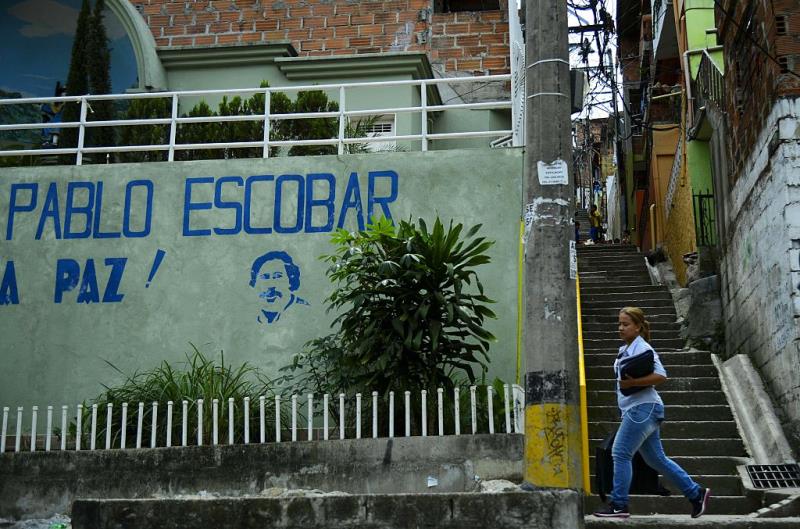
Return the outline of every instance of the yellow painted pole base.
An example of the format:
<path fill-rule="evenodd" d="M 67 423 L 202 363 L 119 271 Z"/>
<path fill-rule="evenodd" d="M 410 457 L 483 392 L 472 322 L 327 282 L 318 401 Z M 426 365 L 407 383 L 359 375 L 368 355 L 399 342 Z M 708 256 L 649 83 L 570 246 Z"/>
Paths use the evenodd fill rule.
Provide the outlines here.
<path fill-rule="evenodd" d="M 525 415 L 525 479 L 536 486 L 541 487 L 579 489 L 583 489 L 582 465 L 581 418 L 579 405 L 563 403 L 526 404 Z"/>

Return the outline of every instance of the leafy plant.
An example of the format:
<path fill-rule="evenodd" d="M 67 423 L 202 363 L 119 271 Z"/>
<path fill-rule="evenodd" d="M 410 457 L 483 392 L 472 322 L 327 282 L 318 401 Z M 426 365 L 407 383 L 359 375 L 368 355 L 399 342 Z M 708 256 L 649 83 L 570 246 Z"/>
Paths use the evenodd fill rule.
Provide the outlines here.
<path fill-rule="evenodd" d="M 369 225 L 364 231 L 352 233 L 340 229 L 331 237 L 336 251 L 322 258 L 330 265 L 327 275 L 337 286 L 327 300 L 331 311 L 342 311 L 333 324 L 339 330 L 330 336 L 312 341 L 283 369 L 285 382 L 306 391 L 335 394 L 340 391 L 387 394 L 390 390 L 419 392 L 422 388 L 434 393 L 439 386 L 451 394 L 456 376 L 466 376 L 471 383 L 476 380 L 475 369 L 485 373 L 489 359 L 488 352 L 493 335 L 483 327 L 484 319 L 496 317 L 487 305 L 494 302 L 485 295 L 475 268 L 490 261 L 486 252 L 494 243 L 476 235 L 481 225 L 473 227 L 462 238 L 463 225 L 450 223 L 447 230 L 438 218 L 430 231 L 422 218 L 417 223 L 401 221 L 395 228 L 389 220 L 383 219 Z"/>

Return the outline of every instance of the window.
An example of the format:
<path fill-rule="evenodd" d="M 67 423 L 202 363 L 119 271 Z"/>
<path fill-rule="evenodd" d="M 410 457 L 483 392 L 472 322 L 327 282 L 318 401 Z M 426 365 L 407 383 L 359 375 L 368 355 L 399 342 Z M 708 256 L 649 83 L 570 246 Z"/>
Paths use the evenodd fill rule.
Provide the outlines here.
<path fill-rule="evenodd" d="M 776 28 L 776 32 L 778 36 L 782 36 L 787 35 L 787 17 L 784 15 L 780 15 L 775 17 Z"/>
<path fill-rule="evenodd" d="M 500 9 L 499 0 L 434 0 L 434 12 L 439 13 L 445 13 L 471 11 L 487 11 Z"/>
<path fill-rule="evenodd" d="M 363 127 L 363 136 L 373 138 L 383 137 L 386 136 L 390 137 L 395 135 L 395 115 L 368 116 Z M 389 151 L 394 150 L 397 143 L 393 140 L 380 142 L 370 142 L 365 145 L 368 152 Z"/>

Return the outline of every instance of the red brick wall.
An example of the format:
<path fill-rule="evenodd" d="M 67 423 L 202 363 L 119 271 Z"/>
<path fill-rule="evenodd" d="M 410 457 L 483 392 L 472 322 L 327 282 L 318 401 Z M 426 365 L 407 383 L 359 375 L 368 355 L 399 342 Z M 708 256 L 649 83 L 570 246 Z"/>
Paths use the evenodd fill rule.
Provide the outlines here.
<path fill-rule="evenodd" d="M 773 57 L 785 60 L 790 71 L 800 75 L 800 6 L 796 0 L 774 0 L 768 3 L 757 0 L 721 0 L 722 8 L 716 7 L 716 17 L 720 38 L 724 46 L 725 62 L 726 105 L 731 131 L 731 138 L 728 143 L 730 159 L 733 163 L 730 176 L 733 184 L 738 177 L 776 100 L 781 97 L 800 96 L 800 78 L 788 73 L 782 73 L 781 68 L 754 44 L 753 39 Z M 776 18 L 779 14 L 787 18 L 787 35 L 777 36 Z M 747 27 L 747 15 L 752 8 L 752 28 L 748 38 L 740 28 Z"/>
<path fill-rule="evenodd" d="M 472 74 L 495 74 L 510 72 L 508 31 L 507 0 L 501 0 L 501 10 L 476 12 L 440 13 L 419 16 L 421 10 L 432 9 L 432 0 L 336 0 L 328 2 L 303 0 L 206 0 L 196 1 L 131 0 L 147 22 L 160 48 L 264 43 L 289 40 L 301 56 L 321 56 L 408 51 L 428 53 L 432 63 L 440 65 L 448 72 L 466 72 Z"/>

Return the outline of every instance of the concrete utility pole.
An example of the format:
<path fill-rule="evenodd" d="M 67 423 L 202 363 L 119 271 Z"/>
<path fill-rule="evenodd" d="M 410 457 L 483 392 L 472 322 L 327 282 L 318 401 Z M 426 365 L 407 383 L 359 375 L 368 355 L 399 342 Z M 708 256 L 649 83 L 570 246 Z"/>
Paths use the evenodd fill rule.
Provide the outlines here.
<path fill-rule="evenodd" d="M 578 489 L 582 488 L 581 448 L 575 279 L 570 272 L 571 258 L 570 243 L 574 238 L 572 219 L 574 189 L 570 182 L 568 167 L 572 161 L 567 6 L 563 0 L 526 0 L 526 135 L 525 278 L 526 310 L 524 339 L 526 366 L 525 478 L 536 486 Z"/>

